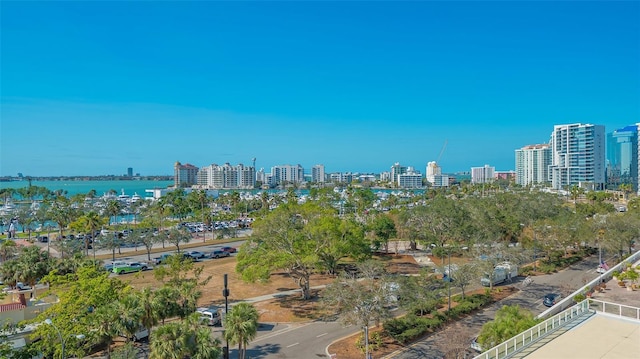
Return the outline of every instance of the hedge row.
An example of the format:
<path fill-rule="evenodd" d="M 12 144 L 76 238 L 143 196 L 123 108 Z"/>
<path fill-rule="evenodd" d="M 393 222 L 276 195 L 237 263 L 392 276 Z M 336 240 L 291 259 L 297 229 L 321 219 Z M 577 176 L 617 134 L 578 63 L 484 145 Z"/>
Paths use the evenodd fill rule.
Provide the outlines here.
<path fill-rule="evenodd" d="M 492 295 L 486 294 L 478 294 L 470 295 L 462 299 L 458 296 L 452 297 L 459 304 L 447 312 L 432 311 L 431 317 L 419 316 L 412 314 L 402 317 L 393 319 L 385 322 L 383 326 L 385 333 L 398 342 L 404 344 L 439 328 L 448 321 L 456 319 L 463 315 L 468 314 L 493 302 Z"/>

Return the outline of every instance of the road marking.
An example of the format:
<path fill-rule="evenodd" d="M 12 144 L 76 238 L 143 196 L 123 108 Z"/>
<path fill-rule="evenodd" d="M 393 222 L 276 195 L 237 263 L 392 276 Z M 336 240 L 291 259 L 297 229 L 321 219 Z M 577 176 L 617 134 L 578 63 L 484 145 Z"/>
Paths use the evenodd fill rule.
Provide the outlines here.
<path fill-rule="evenodd" d="M 262 340 L 271 338 L 276 336 L 282 334 L 301 328 L 309 325 L 312 323 L 305 323 L 307 324 L 299 325 L 295 325 L 289 326 L 283 329 L 281 329 L 271 333 L 268 333 L 259 337 L 252 341 L 252 343 L 258 342 Z"/>
<path fill-rule="evenodd" d="M 317 334 L 317 338 L 321 337 L 328 334 L 328 333 L 325 332 L 325 333 L 318 335 Z"/>
<path fill-rule="evenodd" d="M 288 345 L 287 348 L 289 348 L 297 345 L 300 343 L 293 343 L 295 344 Z"/>

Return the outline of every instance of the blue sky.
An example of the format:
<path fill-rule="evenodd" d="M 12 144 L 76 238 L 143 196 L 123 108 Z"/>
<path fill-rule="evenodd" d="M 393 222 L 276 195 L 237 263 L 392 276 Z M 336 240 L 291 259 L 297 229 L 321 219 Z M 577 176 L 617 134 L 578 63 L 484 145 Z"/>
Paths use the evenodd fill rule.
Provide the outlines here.
<path fill-rule="evenodd" d="M 488 164 L 501 171 L 514 169 L 514 150 L 525 145 L 547 142 L 554 124 L 583 122 L 606 125 L 606 132 L 640 121 L 640 3 L 635 1 L 613 2 L 544 1 L 400 2 L 177 2 L 143 1 L 21 2 L 1 1 L 0 30 L 0 174 L 41 176 L 123 174 L 128 166 L 144 175 L 171 174 L 174 161 L 203 166 L 213 163 L 249 164 L 254 156 L 258 168 L 284 164 L 300 164 L 307 169 L 316 164 L 324 164 L 327 171 L 386 172 L 396 161 L 424 172 L 427 162 L 437 159 L 446 141 L 447 145 L 439 160 L 444 172 L 469 171 L 470 167 Z"/>

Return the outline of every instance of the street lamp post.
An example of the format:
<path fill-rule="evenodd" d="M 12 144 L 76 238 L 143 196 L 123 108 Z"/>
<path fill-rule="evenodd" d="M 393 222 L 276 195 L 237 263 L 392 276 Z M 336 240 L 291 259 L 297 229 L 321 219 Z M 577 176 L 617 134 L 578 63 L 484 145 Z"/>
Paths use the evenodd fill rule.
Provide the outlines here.
<path fill-rule="evenodd" d="M 53 323 L 51 319 L 47 318 L 46 320 L 45 318 L 45 323 L 52 326 L 58 334 L 60 342 L 61 342 L 61 358 L 64 359 L 65 357 L 64 353 L 65 347 L 64 339 L 59 329 Z"/>
<path fill-rule="evenodd" d="M 448 253 L 448 272 L 447 276 L 448 280 L 448 312 L 450 312 L 451 306 L 451 271 L 451 248 L 449 248 Z"/>
<path fill-rule="evenodd" d="M 65 359 L 65 342 L 64 338 L 58 327 L 54 325 L 51 319 L 47 318 L 44 322 L 48 325 L 50 325 L 54 328 L 58 335 L 61 343 L 61 359 Z M 81 334 L 80 335 L 76 335 L 74 336 L 78 339 L 83 339 L 86 337 L 85 336 Z"/>
<path fill-rule="evenodd" d="M 538 271 L 537 270 L 537 242 L 535 228 L 532 228 L 533 234 L 533 240 L 534 258 L 533 257 L 534 263 L 533 261 L 534 272 Z"/>
<path fill-rule="evenodd" d="M 228 275 L 224 274 L 223 278 L 224 282 L 224 286 L 223 293 L 222 293 L 225 299 L 225 315 L 224 319 L 226 322 L 226 317 L 228 314 L 228 297 L 230 293 L 228 289 Z M 225 346 L 223 355 L 225 359 L 229 359 L 229 342 L 225 335 L 226 342 L 226 346 Z M 225 331 L 226 327 L 226 323 L 223 322 L 222 324 L 225 328 L 223 332 Z"/>

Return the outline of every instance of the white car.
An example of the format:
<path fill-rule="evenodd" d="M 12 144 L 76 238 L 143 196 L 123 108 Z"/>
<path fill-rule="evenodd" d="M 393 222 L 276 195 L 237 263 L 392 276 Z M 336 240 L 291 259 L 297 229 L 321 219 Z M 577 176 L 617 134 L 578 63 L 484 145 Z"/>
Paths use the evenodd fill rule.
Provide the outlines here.
<path fill-rule="evenodd" d="M 607 271 L 606 269 L 599 266 L 598 266 L 596 270 L 596 272 L 602 274 L 606 272 Z"/>

